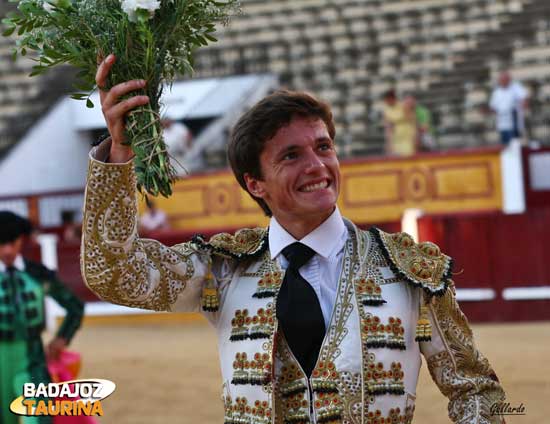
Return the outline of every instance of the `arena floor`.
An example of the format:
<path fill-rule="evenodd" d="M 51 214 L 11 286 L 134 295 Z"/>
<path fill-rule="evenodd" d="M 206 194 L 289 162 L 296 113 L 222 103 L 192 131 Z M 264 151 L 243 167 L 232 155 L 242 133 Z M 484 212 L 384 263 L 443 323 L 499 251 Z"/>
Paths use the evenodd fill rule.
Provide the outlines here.
<path fill-rule="evenodd" d="M 220 379 L 214 330 L 201 320 L 162 320 L 155 322 L 127 319 L 121 322 L 86 322 L 71 347 L 83 354 L 83 367 L 80 378 L 106 378 L 118 384 L 115 393 L 103 402 L 104 417 L 98 419 L 99 423 L 119 424 L 194 423 L 219 424 L 223 422 L 219 386 Z M 512 406 L 524 403 L 526 415 L 507 417 L 507 424 L 540 424 L 550 422 L 550 322 L 525 324 L 474 325 L 474 329 L 479 347 L 490 360 L 507 392 L 508 400 Z M 433 383 L 424 364 L 422 368 L 417 394 L 417 405 L 414 423 L 448 424 L 446 401 Z"/>

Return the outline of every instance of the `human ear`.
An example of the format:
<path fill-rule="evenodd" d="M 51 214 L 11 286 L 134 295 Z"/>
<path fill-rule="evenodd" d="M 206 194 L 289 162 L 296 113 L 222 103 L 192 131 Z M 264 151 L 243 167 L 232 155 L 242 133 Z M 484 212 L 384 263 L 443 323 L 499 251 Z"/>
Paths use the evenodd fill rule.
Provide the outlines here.
<path fill-rule="evenodd" d="M 249 173 L 245 173 L 243 177 L 248 191 L 254 196 L 260 198 L 265 198 L 265 191 L 261 180 L 251 176 Z"/>

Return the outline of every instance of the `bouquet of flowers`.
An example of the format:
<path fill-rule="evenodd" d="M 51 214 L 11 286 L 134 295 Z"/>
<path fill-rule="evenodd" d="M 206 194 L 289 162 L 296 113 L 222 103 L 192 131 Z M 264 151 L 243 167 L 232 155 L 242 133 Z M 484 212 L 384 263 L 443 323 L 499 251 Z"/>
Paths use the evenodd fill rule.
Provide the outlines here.
<path fill-rule="evenodd" d="M 6 28 L 2 35 L 9 36 L 17 31 L 17 46 L 14 51 L 14 61 L 18 54 L 26 55 L 28 51 L 37 52 L 33 58 L 36 63 L 30 76 L 40 74 L 55 66 L 67 63 L 78 68 L 76 88 L 73 98 L 87 100 L 87 107 L 93 107 L 90 96 L 96 88 L 95 77 L 98 59 L 114 53 L 117 59 L 112 69 L 107 89 L 121 82 L 136 79 L 146 80 L 147 84 L 142 93 L 150 97 L 150 104 L 136 109 L 128 114 L 126 123 L 127 139 L 135 154 L 135 161 L 139 190 L 144 189 L 151 194 L 169 196 L 171 192 L 171 184 L 175 178 L 175 171 L 170 163 L 162 138 L 159 111 L 163 83 L 171 83 L 177 75 L 192 74 L 193 52 L 199 47 L 214 41 L 215 23 L 226 20 L 230 13 L 238 9 L 238 0 L 9 0 L 18 3 L 18 10 L 7 15 L 3 22 Z"/>

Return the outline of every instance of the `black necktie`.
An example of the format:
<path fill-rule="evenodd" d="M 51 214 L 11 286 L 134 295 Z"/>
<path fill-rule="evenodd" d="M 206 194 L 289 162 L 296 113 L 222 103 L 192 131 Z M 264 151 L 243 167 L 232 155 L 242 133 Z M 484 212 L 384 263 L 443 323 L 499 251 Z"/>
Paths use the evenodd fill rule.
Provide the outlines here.
<path fill-rule="evenodd" d="M 312 258 L 315 252 L 304 244 L 296 242 L 283 249 L 282 253 L 289 262 L 277 300 L 276 311 L 277 318 L 281 324 L 287 343 L 306 374 L 309 378 L 315 366 L 325 334 L 325 324 L 319 301 L 314 290 L 308 282 L 300 275 L 298 270 Z"/>

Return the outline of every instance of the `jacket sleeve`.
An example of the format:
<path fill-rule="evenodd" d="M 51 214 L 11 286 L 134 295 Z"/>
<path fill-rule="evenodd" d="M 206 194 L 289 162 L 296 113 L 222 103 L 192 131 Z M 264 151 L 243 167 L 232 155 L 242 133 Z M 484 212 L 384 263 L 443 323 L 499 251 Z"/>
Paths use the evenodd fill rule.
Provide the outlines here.
<path fill-rule="evenodd" d="M 168 247 L 155 240 L 138 238 L 138 229 L 136 180 L 133 164 L 129 162 L 125 164 L 110 164 L 96 160 L 94 156 L 101 157 L 101 149 L 107 147 L 103 144 L 91 153 L 90 157 L 84 207 L 81 258 L 81 270 L 83 278 L 88 287 L 103 299 L 117 304 L 160 311 L 198 311 L 202 288 L 209 270 L 210 255 L 198 250 L 191 242 Z"/>
<path fill-rule="evenodd" d="M 58 278 L 57 274 L 40 263 L 32 261 L 25 260 L 26 271 L 41 284 L 44 290 L 44 294 L 53 298 L 59 305 L 65 309 L 66 315 L 57 332 L 57 336 L 65 339 L 69 343 L 80 326 L 82 320 L 84 309 L 84 303 Z"/>
<path fill-rule="evenodd" d="M 46 294 L 53 298 L 57 303 L 65 309 L 66 315 L 57 332 L 57 336 L 63 338 L 69 343 L 80 326 L 82 320 L 84 309 L 84 303 L 64 285 L 54 274 L 52 279 L 50 279 Z"/>
<path fill-rule="evenodd" d="M 460 309 L 456 300 L 454 285 L 451 281 L 443 296 L 433 298 L 429 306 L 429 317 L 432 329 L 432 340 L 428 342 L 421 342 L 421 350 L 426 359 L 430 374 L 442 393 L 449 399 L 448 410 L 450 419 L 456 424 L 503 424 L 504 420 L 499 415 L 492 415 L 491 408 L 493 404 L 504 400 L 505 394 L 494 371 L 487 360 L 479 351 L 474 342 L 473 335 L 466 318 Z"/>

